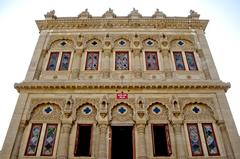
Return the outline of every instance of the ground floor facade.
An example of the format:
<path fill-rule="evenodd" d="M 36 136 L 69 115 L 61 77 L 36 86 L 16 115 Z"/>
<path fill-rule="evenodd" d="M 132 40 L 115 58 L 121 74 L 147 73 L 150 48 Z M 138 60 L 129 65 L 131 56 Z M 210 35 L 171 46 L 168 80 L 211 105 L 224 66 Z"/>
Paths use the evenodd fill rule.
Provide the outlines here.
<path fill-rule="evenodd" d="M 239 138 L 233 136 L 236 128 L 228 123 L 226 113 L 230 113 L 230 111 L 222 109 L 224 98 L 219 98 L 224 93 L 195 93 L 197 92 L 188 93 L 183 91 L 175 93 L 163 93 L 155 91 L 143 93 L 130 90 L 115 90 L 115 93 L 103 93 L 99 92 L 94 94 L 89 91 L 82 93 L 40 93 L 21 94 L 19 98 L 17 106 L 24 108 L 19 119 L 11 123 L 9 131 L 16 129 L 13 125 L 18 126 L 16 133 L 8 134 L 4 146 L 2 153 L 2 158 L 17 158 L 22 159 L 37 158 L 82 159 L 158 159 L 164 158 L 175 159 L 198 158 L 212 158 L 231 159 L 236 158 L 235 145 L 239 142 Z M 6 147 L 7 144 L 13 147 Z M 6 152 L 11 151 L 10 155 Z"/>

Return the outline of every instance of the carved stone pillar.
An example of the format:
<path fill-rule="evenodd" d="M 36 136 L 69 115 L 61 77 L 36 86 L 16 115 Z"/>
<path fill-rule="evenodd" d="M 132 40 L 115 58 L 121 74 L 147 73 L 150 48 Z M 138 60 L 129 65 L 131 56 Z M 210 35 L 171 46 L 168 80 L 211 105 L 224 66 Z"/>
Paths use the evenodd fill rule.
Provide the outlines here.
<path fill-rule="evenodd" d="M 227 158 L 230 159 L 235 159 L 234 155 L 232 154 L 234 154 L 232 149 L 228 134 L 227 135 L 226 127 L 224 123 L 225 122 L 220 122 L 218 123 L 222 137 L 223 143 L 226 153 Z"/>
<path fill-rule="evenodd" d="M 197 51 L 202 64 L 202 70 L 206 79 L 209 79 L 207 80 L 211 79 L 211 78 L 208 66 L 206 62 L 205 63 L 206 60 L 204 56 L 203 51 L 202 49 L 198 49 Z"/>
<path fill-rule="evenodd" d="M 137 140 L 138 138 L 137 142 L 138 140 L 137 147 L 137 159 L 147 159 L 146 148 L 145 133 L 145 126 L 147 125 L 143 124 L 137 124 L 136 129 L 137 127 Z"/>
<path fill-rule="evenodd" d="M 72 128 L 72 124 L 68 122 L 66 122 L 62 124 L 61 131 L 59 139 L 59 142 L 57 154 L 57 159 L 68 159 L 69 142 L 69 138 L 71 129 Z"/>
<path fill-rule="evenodd" d="M 99 127 L 99 134 L 100 132 L 99 137 L 99 142 L 98 155 L 98 159 L 107 159 L 107 128 L 108 128 L 107 124 L 100 124 Z"/>
<path fill-rule="evenodd" d="M 165 78 L 167 79 L 171 79 L 172 77 L 171 64 L 170 66 L 171 61 L 170 60 L 170 56 L 169 49 L 164 49 L 160 52 L 162 52 L 163 58 L 163 70 L 165 73 Z"/>
<path fill-rule="evenodd" d="M 179 159 L 184 159 L 188 158 L 186 156 L 185 145 L 183 138 L 184 138 L 182 131 L 183 124 L 181 123 L 173 123 L 174 133 L 176 144 L 176 158 Z"/>
<path fill-rule="evenodd" d="M 102 62 L 103 78 L 109 78 L 110 76 L 110 59 L 111 49 L 107 48 L 106 47 L 103 51 Z"/>
<path fill-rule="evenodd" d="M 77 49 L 75 53 L 73 55 L 72 70 L 72 79 L 78 79 L 80 72 L 80 63 L 83 50 L 81 49 Z"/>
<path fill-rule="evenodd" d="M 19 151 L 21 144 L 22 138 L 25 128 L 27 124 L 27 122 L 25 121 L 21 121 L 19 126 L 18 131 L 16 138 L 14 147 L 11 155 L 11 159 L 18 159 L 19 157 Z"/>
<path fill-rule="evenodd" d="M 141 55 L 141 49 L 133 49 L 134 62 L 133 67 L 132 67 L 135 74 L 135 77 L 140 78 L 142 76 L 141 71 L 143 70 L 142 66 Z"/>
<path fill-rule="evenodd" d="M 33 78 L 34 80 L 38 80 L 40 77 L 42 70 L 46 69 L 44 68 L 43 67 L 43 63 L 46 55 L 48 51 L 46 50 L 42 50 L 42 52 L 40 56 L 38 64 Z"/>

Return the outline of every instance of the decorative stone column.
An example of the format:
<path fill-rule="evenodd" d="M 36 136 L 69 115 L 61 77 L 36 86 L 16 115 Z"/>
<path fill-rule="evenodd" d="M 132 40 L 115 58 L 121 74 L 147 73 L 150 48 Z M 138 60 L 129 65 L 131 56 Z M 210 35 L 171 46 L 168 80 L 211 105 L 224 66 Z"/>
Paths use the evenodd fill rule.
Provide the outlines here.
<path fill-rule="evenodd" d="M 106 124 L 100 124 L 99 127 L 99 134 L 100 132 L 99 136 L 99 140 L 98 155 L 98 159 L 107 159 L 107 142 L 106 144 L 107 140 L 106 141 L 107 137 L 107 131 L 108 125 Z"/>
<path fill-rule="evenodd" d="M 11 159 L 18 159 L 19 157 L 19 152 L 21 144 L 23 134 L 26 126 L 27 126 L 27 122 L 25 121 L 21 121 L 19 126 L 18 131 L 16 138 L 14 147 L 11 155 Z"/>
<path fill-rule="evenodd" d="M 145 133 L 145 129 L 146 125 L 144 124 L 138 124 L 136 125 L 137 131 L 137 140 L 138 138 L 137 143 L 137 159 L 147 159 L 146 148 Z"/>
<path fill-rule="evenodd" d="M 38 80 L 40 77 L 42 70 L 44 70 L 43 65 L 44 60 L 46 55 L 48 51 L 49 50 L 42 50 L 42 52 L 40 56 L 39 61 L 37 65 L 37 67 L 33 78 L 34 80 Z"/>
<path fill-rule="evenodd" d="M 179 159 L 186 159 L 186 152 L 184 146 L 185 148 L 185 144 L 183 139 L 184 137 L 182 132 L 183 124 L 179 122 L 175 123 L 173 123 L 174 133 L 176 145 L 176 158 Z"/>
<path fill-rule="evenodd" d="M 70 122 L 66 122 L 66 121 L 62 123 L 61 132 L 59 138 L 59 142 L 57 154 L 57 159 L 68 159 L 69 142 L 69 138 L 71 129 L 72 127 L 72 123 Z"/>
<path fill-rule="evenodd" d="M 211 78 L 208 66 L 206 62 L 205 63 L 206 59 L 204 56 L 203 51 L 202 49 L 197 49 L 197 52 L 201 61 L 202 66 L 202 70 L 206 79 L 208 80 L 211 79 Z"/>
<path fill-rule="evenodd" d="M 221 122 L 218 122 L 218 124 L 222 137 L 223 143 L 226 153 L 227 158 L 230 159 L 234 159 L 236 158 L 232 155 L 234 154 L 232 149 L 231 145 L 226 129 L 226 127 L 223 121 L 219 121 Z"/>
<path fill-rule="evenodd" d="M 171 63 L 170 58 L 170 56 L 169 49 L 164 49 L 162 50 L 161 50 L 163 57 L 163 70 L 165 73 L 165 78 L 167 79 L 171 79 L 172 77 L 172 73 L 170 63 Z"/>
<path fill-rule="evenodd" d="M 83 50 L 82 49 L 78 49 L 74 52 L 73 56 L 72 69 L 72 79 L 78 79 L 80 72 L 80 63 Z"/>
<path fill-rule="evenodd" d="M 110 60 L 111 48 L 104 48 L 103 50 L 102 63 L 103 77 L 104 78 L 109 78 L 110 76 L 110 68 L 111 70 L 110 65 Z M 107 41 L 106 43 L 108 44 Z"/>
<path fill-rule="evenodd" d="M 141 54 L 141 49 L 137 48 L 133 49 L 134 64 L 133 64 L 134 66 L 132 67 L 135 74 L 135 77 L 140 78 L 142 76 L 141 71 L 143 70 L 142 66 L 141 57 L 140 58 Z"/>

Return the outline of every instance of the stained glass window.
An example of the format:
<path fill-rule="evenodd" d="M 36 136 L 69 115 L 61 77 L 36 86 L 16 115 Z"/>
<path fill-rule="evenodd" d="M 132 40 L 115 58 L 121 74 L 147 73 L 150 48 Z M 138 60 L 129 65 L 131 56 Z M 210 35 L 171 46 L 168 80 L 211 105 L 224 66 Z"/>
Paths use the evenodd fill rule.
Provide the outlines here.
<path fill-rule="evenodd" d="M 189 70 L 198 70 L 196 62 L 194 56 L 193 52 L 185 52 L 186 58 L 188 65 Z"/>
<path fill-rule="evenodd" d="M 70 61 L 71 53 L 69 52 L 63 52 L 62 55 L 61 61 L 60 65 L 59 70 L 68 70 Z"/>
<path fill-rule="evenodd" d="M 28 141 L 27 147 L 26 148 L 25 155 L 30 156 L 35 156 L 37 151 L 39 140 L 41 132 L 42 126 L 42 124 L 32 124 L 32 126 L 30 134 Z"/>
<path fill-rule="evenodd" d="M 214 132 L 213 128 L 211 123 L 204 123 L 202 124 L 203 128 L 204 134 L 205 139 L 208 152 L 209 156 L 214 156 L 219 155 L 219 151 L 217 143 Z"/>
<path fill-rule="evenodd" d="M 129 57 L 128 52 L 116 52 L 115 61 L 115 70 L 128 70 L 129 68 Z"/>
<path fill-rule="evenodd" d="M 88 70 L 98 70 L 98 66 L 99 54 L 98 52 L 88 52 L 87 55 L 87 57 L 85 69 Z"/>
<path fill-rule="evenodd" d="M 53 72 L 56 68 L 57 63 L 59 54 L 58 52 L 53 52 L 50 54 L 50 58 L 48 63 L 47 70 L 53 70 Z"/>
<path fill-rule="evenodd" d="M 201 140 L 200 138 L 197 124 L 187 124 L 187 126 L 189 138 L 192 154 L 192 156 L 202 156 L 203 154 L 202 146 L 201 144 Z"/>
<path fill-rule="evenodd" d="M 185 66 L 183 60 L 182 53 L 180 52 L 173 52 L 175 62 L 176 70 L 185 70 Z"/>
<path fill-rule="evenodd" d="M 146 69 L 149 70 L 158 70 L 159 69 L 158 62 L 157 53 L 155 52 L 147 52 L 145 53 L 146 65 Z"/>
<path fill-rule="evenodd" d="M 53 152 L 54 146 L 57 130 L 57 124 L 47 124 L 44 140 L 41 154 L 43 156 L 52 156 Z"/>

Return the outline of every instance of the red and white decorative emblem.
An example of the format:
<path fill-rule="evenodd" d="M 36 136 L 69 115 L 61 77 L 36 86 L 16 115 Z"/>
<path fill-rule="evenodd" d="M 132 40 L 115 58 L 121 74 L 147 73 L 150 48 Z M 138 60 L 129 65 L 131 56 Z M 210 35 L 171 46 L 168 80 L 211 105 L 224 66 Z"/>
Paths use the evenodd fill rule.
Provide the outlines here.
<path fill-rule="evenodd" d="M 128 99 L 128 94 L 123 92 L 119 93 L 116 94 L 116 99 Z"/>

